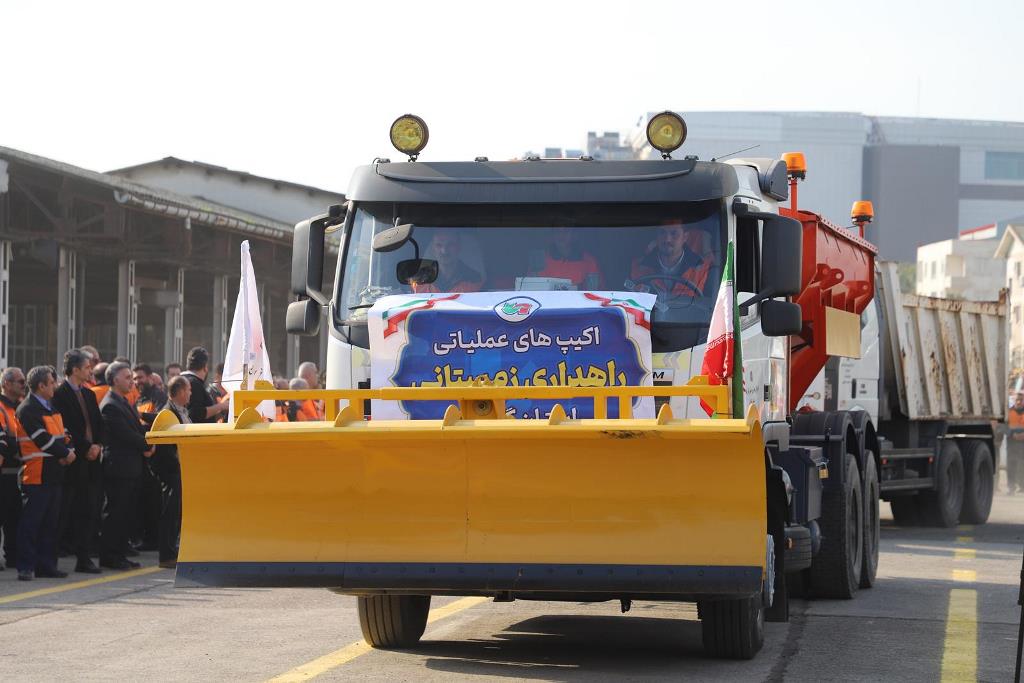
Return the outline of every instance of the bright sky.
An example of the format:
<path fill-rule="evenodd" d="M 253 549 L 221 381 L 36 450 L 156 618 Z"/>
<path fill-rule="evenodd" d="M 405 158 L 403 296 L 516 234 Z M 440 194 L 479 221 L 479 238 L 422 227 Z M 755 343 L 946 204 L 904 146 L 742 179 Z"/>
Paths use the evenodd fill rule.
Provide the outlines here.
<path fill-rule="evenodd" d="M 629 130 L 643 112 L 655 110 L 795 110 L 860 111 L 871 114 L 1024 121 L 1024 94 L 1021 90 L 1023 2 L 1019 0 L 913 2 L 902 0 L 762 0 L 758 2 L 575 2 L 520 0 L 505 3 L 424 1 L 343 2 L 19 2 L 0 0 L 0 144 L 101 171 L 174 155 L 343 192 L 353 167 L 381 156 L 400 158 L 386 136 L 392 119 L 405 112 L 419 113 L 430 125 L 430 141 L 422 159 L 508 158 L 547 146 L 582 147 L 587 130 Z"/>

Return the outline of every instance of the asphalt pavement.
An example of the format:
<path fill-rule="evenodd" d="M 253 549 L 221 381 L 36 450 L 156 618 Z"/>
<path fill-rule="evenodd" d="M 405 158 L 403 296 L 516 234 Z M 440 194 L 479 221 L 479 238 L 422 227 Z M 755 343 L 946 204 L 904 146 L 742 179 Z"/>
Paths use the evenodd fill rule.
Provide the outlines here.
<path fill-rule="evenodd" d="M 707 660 L 702 653 L 700 627 L 694 606 L 638 602 L 624 615 L 616 602 L 594 604 L 517 602 L 498 604 L 475 598 L 435 599 L 426 634 L 418 649 L 399 652 L 373 651 L 362 643 L 354 600 L 319 589 L 202 589 L 173 587 L 173 571 L 155 568 L 155 557 L 145 554 L 143 570 L 17 582 L 14 570 L 0 571 L 0 677 L 5 681 L 92 680 L 351 680 L 541 679 L 545 680 L 666 679 L 770 681 L 862 681 L 1012 680 L 1020 609 L 1016 602 L 1024 545 L 1024 496 L 997 495 L 989 524 L 948 529 L 901 528 L 894 526 L 883 503 L 882 547 L 877 584 L 848 601 L 794 601 L 789 624 L 768 624 L 764 650 L 751 662 Z"/>

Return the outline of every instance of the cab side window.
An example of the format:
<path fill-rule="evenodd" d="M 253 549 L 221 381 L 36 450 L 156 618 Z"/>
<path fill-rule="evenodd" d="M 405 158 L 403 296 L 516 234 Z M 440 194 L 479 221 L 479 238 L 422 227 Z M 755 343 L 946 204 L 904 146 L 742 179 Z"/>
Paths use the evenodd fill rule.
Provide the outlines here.
<path fill-rule="evenodd" d="M 735 257 L 735 286 L 737 294 L 737 301 L 741 303 L 749 299 L 757 292 L 760 279 L 760 256 L 761 252 L 760 223 L 757 219 L 746 217 L 737 217 Z M 741 325 L 757 319 L 757 306 L 751 306 L 746 315 L 741 317 Z"/>

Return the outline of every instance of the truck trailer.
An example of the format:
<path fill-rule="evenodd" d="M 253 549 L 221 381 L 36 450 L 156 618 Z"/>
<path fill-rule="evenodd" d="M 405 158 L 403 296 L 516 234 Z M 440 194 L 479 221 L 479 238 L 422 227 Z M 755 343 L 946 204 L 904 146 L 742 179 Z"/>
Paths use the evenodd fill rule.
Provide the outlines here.
<path fill-rule="evenodd" d="M 424 632 L 431 595 L 465 595 L 551 601 L 617 601 L 625 611 L 634 600 L 697 602 L 706 652 L 728 658 L 752 658 L 762 645 L 765 621 L 787 621 L 789 587 L 797 580 L 813 597 L 848 598 L 873 584 L 877 569 L 883 449 L 869 412 L 794 409 L 831 357 L 860 355 L 861 316 L 875 295 L 875 248 L 861 236 L 871 208 L 859 201 L 847 228 L 797 206 L 796 190 L 806 171 L 804 158 L 711 160 L 671 157 L 686 139 L 683 119 L 666 111 L 650 120 L 648 138 L 662 160 L 606 161 L 593 159 L 438 162 L 417 160 L 429 136 L 422 118 L 403 116 L 392 125 L 392 142 L 409 161 L 378 160 L 355 171 L 345 203 L 295 227 L 289 333 L 316 334 L 323 319 L 329 329 L 326 391 L 279 392 L 262 386 L 234 393 L 232 423 L 178 425 L 171 415 L 158 416 L 148 440 L 178 445 L 183 475 L 183 527 L 176 581 L 189 586 L 315 586 L 358 597 L 363 635 L 374 648 L 411 648 Z M 254 407 L 266 400 L 322 400 L 327 419 L 319 422 L 265 422 Z M 735 371 L 705 370 L 707 339 L 713 324 L 732 331 L 712 345 Z M 333 286 L 324 291 L 323 256 L 333 242 L 340 246 Z M 597 348 L 609 350 L 600 363 L 574 364 Z M 568 319 L 589 326 L 556 332 Z"/>
<path fill-rule="evenodd" d="M 797 410 L 839 410 L 864 411 L 876 427 L 881 469 L 880 498 L 889 501 L 897 524 L 949 527 L 959 524 L 986 523 L 991 508 L 997 469 L 997 438 L 1007 410 L 1006 290 L 994 301 L 971 301 L 921 296 L 901 291 L 897 263 L 877 262 L 875 299 L 862 315 L 862 346 L 860 358 L 832 358 L 798 404 Z"/>

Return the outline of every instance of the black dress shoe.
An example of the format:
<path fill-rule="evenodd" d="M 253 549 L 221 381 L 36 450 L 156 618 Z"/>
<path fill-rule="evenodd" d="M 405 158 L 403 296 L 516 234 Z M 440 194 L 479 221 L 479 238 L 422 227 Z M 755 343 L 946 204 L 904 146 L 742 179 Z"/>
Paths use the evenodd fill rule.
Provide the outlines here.
<path fill-rule="evenodd" d="M 50 569 L 46 570 L 37 570 L 34 575 L 38 578 L 67 578 L 68 574 L 65 572 L 58 569 Z"/>
<path fill-rule="evenodd" d="M 91 560 L 87 559 L 84 561 L 79 561 L 76 565 L 74 571 L 78 573 L 96 574 L 100 574 L 101 572 L 100 568 L 95 565 Z"/>
<path fill-rule="evenodd" d="M 33 572 L 29 571 L 18 571 L 17 579 L 20 581 L 31 581 L 34 577 Z"/>
<path fill-rule="evenodd" d="M 125 559 L 121 559 L 119 560 L 101 561 L 99 566 L 117 570 L 125 570 L 136 569 L 142 566 L 139 563 Z"/>

